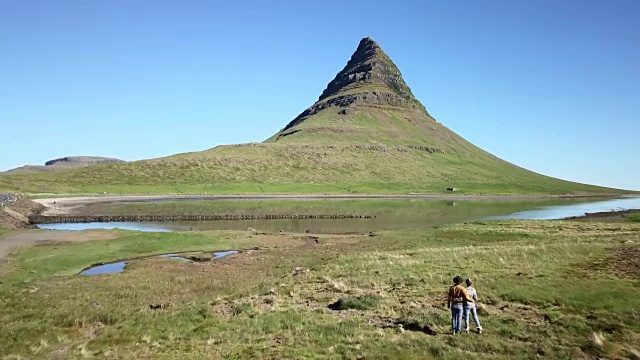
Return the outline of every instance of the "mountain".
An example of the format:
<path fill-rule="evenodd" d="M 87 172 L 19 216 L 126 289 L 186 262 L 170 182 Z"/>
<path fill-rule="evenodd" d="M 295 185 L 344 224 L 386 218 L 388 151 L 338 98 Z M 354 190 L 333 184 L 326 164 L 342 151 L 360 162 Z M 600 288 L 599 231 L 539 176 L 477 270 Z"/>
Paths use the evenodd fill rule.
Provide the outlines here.
<path fill-rule="evenodd" d="M 356 50 L 347 64 L 326 87 L 315 104 L 304 111 L 266 142 L 292 142 L 303 143 L 316 142 L 361 143 L 365 142 L 395 144 L 411 142 L 426 144 L 438 124 L 427 112 L 425 108 L 414 96 L 396 66 L 375 41 L 368 37 L 361 40 Z"/>
<path fill-rule="evenodd" d="M 356 50 L 346 65 L 327 86 L 320 96 L 317 102 L 303 112 L 290 122 L 279 132 L 266 141 L 276 143 L 320 143 L 343 144 L 378 144 L 402 146 L 414 149 L 424 149 L 433 153 L 461 154 L 468 156 L 482 151 L 435 120 L 415 97 L 403 78 L 399 69 L 375 41 L 368 37 L 361 40 Z"/>
<path fill-rule="evenodd" d="M 3 172 L 3 174 L 22 174 L 40 172 L 58 171 L 78 168 L 91 165 L 115 162 L 124 162 L 123 160 L 112 158 L 93 156 L 71 156 L 54 159 L 45 162 L 45 165 L 26 165 Z"/>
<path fill-rule="evenodd" d="M 455 187 L 461 193 L 482 194 L 618 194 L 624 191 L 565 181 L 532 172 L 502 160 L 473 145 L 435 120 L 415 97 L 396 66 L 376 42 L 364 37 L 345 66 L 327 86 L 318 100 L 265 142 L 222 146 L 203 151 L 180 154 L 162 158 L 126 163 L 111 163 L 52 173 L 0 176 L 0 190 L 38 192 L 184 193 L 406 193 L 412 192 L 441 193 Z"/>

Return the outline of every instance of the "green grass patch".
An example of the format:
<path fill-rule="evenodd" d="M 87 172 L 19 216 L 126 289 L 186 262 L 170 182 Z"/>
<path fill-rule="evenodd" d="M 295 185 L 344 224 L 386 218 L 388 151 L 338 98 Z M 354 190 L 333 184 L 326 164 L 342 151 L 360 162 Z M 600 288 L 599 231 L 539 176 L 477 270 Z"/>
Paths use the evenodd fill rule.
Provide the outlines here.
<path fill-rule="evenodd" d="M 357 296 L 353 297 L 347 297 L 339 299 L 334 303 L 329 306 L 333 310 L 346 310 L 350 309 L 363 310 L 367 310 L 374 309 L 379 303 L 381 299 L 380 296 L 368 294 L 368 295 Z"/>
<path fill-rule="evenodd" d="M 640 212 L 634 212 L 626 215 L 625 217 L 631 221 L 636 222 L 640 222 Z"/>

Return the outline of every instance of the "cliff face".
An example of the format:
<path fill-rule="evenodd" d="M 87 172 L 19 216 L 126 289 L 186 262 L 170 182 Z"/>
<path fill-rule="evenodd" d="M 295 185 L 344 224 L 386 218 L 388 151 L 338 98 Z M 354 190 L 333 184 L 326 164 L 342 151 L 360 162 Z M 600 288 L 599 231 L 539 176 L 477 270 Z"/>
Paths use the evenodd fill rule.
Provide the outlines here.
<path fill-rule="evenodd" d="M 362 92 L 368 92 L 367 89 L 370 85 L 382 85 L 383 90 L 385 87 L 390 91 L 394 98 L 402 99 L 405 107 L 413 107 L 418 102 L 405 82 L 398 68 L 374 40 L 368 37 L 361 40 L 356 50 L 347 64 L 328 85 L 319 98 L 319 101 L 338 94 L 347 90 L 356 90 L 361 87 Z"/>

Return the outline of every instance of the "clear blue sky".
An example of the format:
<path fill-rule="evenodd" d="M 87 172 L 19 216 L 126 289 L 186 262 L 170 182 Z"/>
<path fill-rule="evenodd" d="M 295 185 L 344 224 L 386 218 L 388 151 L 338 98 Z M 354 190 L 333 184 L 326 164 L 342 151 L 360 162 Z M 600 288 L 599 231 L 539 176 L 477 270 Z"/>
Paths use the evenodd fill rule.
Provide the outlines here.
<path fill-rule="evenodd" d="M 543 174 L 586 183 L 640 190 L 640 124 L 638 117 L 640 97 L 640 1 L 563 0 L 501 1 L 232 1 L 0 0 L 0 171 L 26 164 L 41 164 L 50 159 L 70 155 L 98 155 L 134 160 L 207 149 L 222 144 L 263 141 L 315 101 L 326 85 L 344 65 L 362 37 L 372 36 L 396 63 L 415 94 L 437 120 L 475 144 L 508 161 Z"/>

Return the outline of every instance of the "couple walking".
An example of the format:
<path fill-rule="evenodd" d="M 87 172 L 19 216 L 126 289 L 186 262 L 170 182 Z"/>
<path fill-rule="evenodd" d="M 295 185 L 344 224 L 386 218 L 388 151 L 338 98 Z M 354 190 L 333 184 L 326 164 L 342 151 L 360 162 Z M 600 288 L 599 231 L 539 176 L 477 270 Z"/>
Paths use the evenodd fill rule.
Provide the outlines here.
<path fill-rule="evenodd" d="M 463 316 L 465 323 L 465 332 L 469 332 L 469 315 L 472 315 L 475 322 L 476 328 L 478 334 L 482 332 L 482 328 L 478 317 L 475 303 L 478 298 L 476 290 L 472 286 L 472 279 L 465 280 L 466 288 L 462 285 L 462 279 L 459 275 L 453 279 L 454 285 L 449 289 L 447 303 L 447 307 L 451 309 L 452 315 L 452 330 L 453 334 L 457 334 L 461 332 Z"/>

